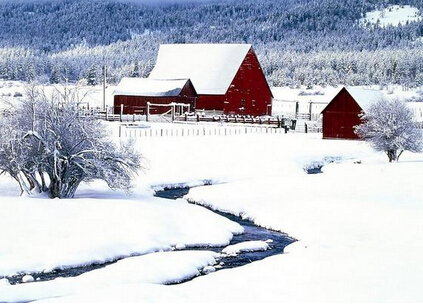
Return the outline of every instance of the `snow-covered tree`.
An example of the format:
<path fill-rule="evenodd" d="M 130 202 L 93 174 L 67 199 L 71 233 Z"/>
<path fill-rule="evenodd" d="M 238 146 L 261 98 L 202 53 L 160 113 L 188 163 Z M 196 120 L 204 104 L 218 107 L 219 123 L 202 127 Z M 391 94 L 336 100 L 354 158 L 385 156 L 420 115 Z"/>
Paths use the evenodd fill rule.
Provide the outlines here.
<path fill-rule="evenodd" d="M 86 80 L 87 80 L 87 84 L 91 86 L 95 86 L 97 83 L 97 73 L 96 68 L 93 64 L 89 69 L 87 73 Z"/>
<path fill-rule="evenodd" d="M 52 70 L 49 81 L 50 81 L 51 84 L 59 84 L 61 81 L 61 72 L 59 67 L 58 66 L 54 66 L 52 69 Z"/>
<path fill-rule="evenodd" d="M 413 152 L 418 152 L 422 150 L 422 135 L 421 130 L 417 128 L 416 124 L 413 120 L 413 114 L 410 108 L 403 101 L 399 100 L 390 101 L 383 99 L 371 105 L 367 111 L 361 115 L 363 123 L 355 127 L 356 134 L 361 138 L 367 141 L 378 151 L 382 151 L 386 153 L 390 162 L 398 160 L 401 155 L 405 150 Z"/>
<path fill-rule="evenodd" d="M 48 95 L 33 87 L 26 93 L 27 99 L 10 112 L 0 123 L 0 170 L 9 174 L 19 183 L 22 192 L 39 191 L 47 191 L 52 198 L 72 198 L 81 182 L 87 182 L 97 179 L 104 180 L 111 189 L 123 189 L 129 191 L 133 176 L 140 167 L 140 156 L 135 150 L 131 142 L 123 143 L 118 148 L 108 136 L 108 132 L 103 123 L 93 116 L 82 116 L 79 112 L 77 106 L 78 102 L 77 97 L 81 95 L 74 89 L 60 89 Z"/>

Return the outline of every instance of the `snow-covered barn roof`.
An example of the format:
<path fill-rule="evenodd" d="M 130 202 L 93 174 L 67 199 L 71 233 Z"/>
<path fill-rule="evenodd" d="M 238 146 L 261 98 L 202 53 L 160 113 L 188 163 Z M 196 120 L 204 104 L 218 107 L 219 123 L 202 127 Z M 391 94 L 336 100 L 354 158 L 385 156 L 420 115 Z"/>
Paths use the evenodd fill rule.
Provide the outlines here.
<path fill-rule="evenodd" d="M 372 89 L 356 88 L 349 88 L 347 87 L 346 89 L 363 110 L 366 111 L 371 104 L 376 102 L 379 100 L 383 99 L 383 93 L 379 90 Z"/>
<path fill-rule="evenodd" d="M 142 96 L 158 97 L 173 96 L 178 96 L 183 88 L 189 80 L 187 79 L 170 79 L 172 80 L 164 79 L 159 80 L 148 78 L 142 78 L 124 77 L 118 85 L 116 89 L 113 93 L 113 95 L 119 95 Z"/>
<path fill-rule="evenodd" d="M 211 94 L 222 95 L 226 93 L 230 85 L 248 52 L 251 48 L 251 44 L 166 44 L 160 46 L 156 64 L 149 77 L 153 79 L 166 79 L 189 78 L 193 84 L 198 94 Z"/>
<path fill-rule="evenodd" d="M 372 103 L 376 102 L 379 100 L 384 98 L 383 94 L 380 90 L 363 88 L 351 87 L 344 87 L 339 91 L 337 92 L 329 99 L 328 104 L 321 112 L 321 113 L 325 112 L 326 109 L 329 105 L 332 100 L 344 89 L 350 94 L 360 107 L 362 110 L 366 111 Z"/>

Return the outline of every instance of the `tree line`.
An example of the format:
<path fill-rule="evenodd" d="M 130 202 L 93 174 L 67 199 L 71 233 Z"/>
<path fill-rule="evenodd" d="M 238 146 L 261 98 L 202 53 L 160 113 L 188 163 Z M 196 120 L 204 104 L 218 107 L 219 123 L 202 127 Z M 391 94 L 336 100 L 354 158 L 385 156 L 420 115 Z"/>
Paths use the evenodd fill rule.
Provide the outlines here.
<path fill-rule="evenodd" d="M 414 6 L 422 10 L 423 0 L 354 0 L 350 1 L 334 0 L 269 0 L 225 1 L 151 5 L 109 1 L 68 0 L 62 1 L 45 1 L 41 2 L 17 3 L 0 3 L 0 78 L 11 80 L 39 81 L 45 83 L 53 83 L 85 79 L 91 85 L 102 81 L 102 67 L 107 66 L 108 82 L 117 82 L 124 76 L 147 76 L 153 67 L 159 45 L 163 43 L 251 43 L 256 50 L 267 78 L 272 85 L 307 85 L 312 84 L 329 85 L 337 83 L 360 85 L 393 83 L 408 86 L 422 86 L 421 52 L 423 31 L 423 22 L 414 22 L 400 26 L 390 26 L 383 28 L 371 26 L 363 27 L 357 22 L 367 12 L 394 4 Z"/>

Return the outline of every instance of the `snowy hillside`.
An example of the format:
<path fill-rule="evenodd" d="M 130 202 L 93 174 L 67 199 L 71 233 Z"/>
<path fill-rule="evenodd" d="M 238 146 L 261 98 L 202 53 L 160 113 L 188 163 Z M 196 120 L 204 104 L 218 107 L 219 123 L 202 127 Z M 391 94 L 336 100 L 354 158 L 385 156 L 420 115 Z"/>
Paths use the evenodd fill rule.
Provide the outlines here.
<path fill-rule="evenodd" d="M 368 24 L 378 25 L 383 28 L 389 25 L 396 26 L 400 25 L 404 25 L 410 22 L 414 22 L 419 21 L 422 19 L 418 8 L 411 6 L 407 5 L 401 6 L 397 5 L 393 5 L 386 8 L 380 10 L 376 10 L 366 13 L 365 17 L 360 19 L 360 23 L 364 26 Z"/>

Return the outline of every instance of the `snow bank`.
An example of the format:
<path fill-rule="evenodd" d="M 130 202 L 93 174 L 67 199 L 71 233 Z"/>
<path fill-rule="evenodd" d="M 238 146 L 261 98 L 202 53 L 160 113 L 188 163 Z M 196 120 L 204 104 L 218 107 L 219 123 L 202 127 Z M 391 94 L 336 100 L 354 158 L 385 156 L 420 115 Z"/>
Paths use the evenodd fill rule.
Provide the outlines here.
<path fill-rule="evenodd" d="M 99 289 L 104 291 L 100 299 L 96 301 L 105 300 L 113 287 L 125 285 L 138 285 L 138 289 L 145 289 L 139 284 L 161 284 L 176 283 L 200 275 L 200 270 L 209 265 L 213 265 L 215 262 L 216 253 L 209 251 L 186 251 L 182 252 L 170 252 L 154 253 L 138 257 L 129 258 L 103 268 L 72 278 L 61 278 L 48 282 L 31 283 L 12 286 L 8 285 L 0 286 L 0 302 L 27 302 L 39 299 L 43 299 L 54 298 L 60 296 L 83 295 L 82 299 L 92 291 Z"/>
<path fill-rule="evenodd" d="M 0 221 L 0 276 L 39 271 L 51 271 L 55 269 L 111 261 L 121 257 L 144 254 L 157 251 L 166 251 L 178 244 L 191 245 L 227 245 L 234 234 L 242 233 L 243 228 L 237 224 L 200 207 L 187 204 L 185 201 L 171 201 L 150 197 L 127 199 L 107 199 L 83 198 L 68 200 L 56 200 L 37 198 L 2 198 L 0 203 L 1 214 Z"/>

